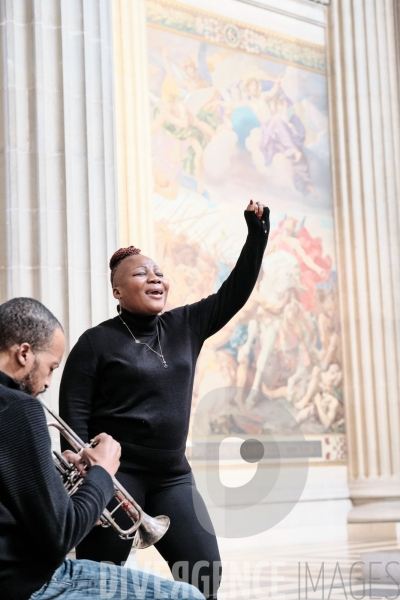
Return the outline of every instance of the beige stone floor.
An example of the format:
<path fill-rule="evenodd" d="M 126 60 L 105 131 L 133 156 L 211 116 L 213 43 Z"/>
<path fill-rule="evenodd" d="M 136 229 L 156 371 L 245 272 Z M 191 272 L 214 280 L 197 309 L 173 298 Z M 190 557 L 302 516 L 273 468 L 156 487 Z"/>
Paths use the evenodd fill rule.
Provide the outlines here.
<path fill-rule="evenodd" d="M 255 547 L 251 549 L 230 551 L 224 550 L 222 554 L 224 573 L 219 599 L 258 600 L 275 600 L 284 599 L 289 600 L 312 599 L 343 600 L 382 599 L 388 597 L 394 599 L 400 597 L 399 586 L 379 584 L 379 582 L 363 582 L 360 565 L 356 564 L 364 552 L 399 549 L 400 558 L 400 546 L 395 542 L 358 543 L 354 542 L 322 542 L 317 544 L 301 544 L 282 546 L 278 548 L 266 547 Z M 136 559 L 140 568 L 148 569 L 167 578 L 171 578 L 168 567 L 154 547 L 137 552 Z M 323 563 L 324 585 L 321 577 L 317 586 L 318 575 L 321 571 Z M 316 589 L 313 592 L 312 583 Z"/>

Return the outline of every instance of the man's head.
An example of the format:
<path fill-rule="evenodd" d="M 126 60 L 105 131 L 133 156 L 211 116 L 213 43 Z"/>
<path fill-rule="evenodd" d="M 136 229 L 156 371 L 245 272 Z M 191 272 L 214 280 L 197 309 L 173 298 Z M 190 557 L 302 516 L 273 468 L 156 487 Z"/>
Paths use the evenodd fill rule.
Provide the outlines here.
<path fill-rule="evenodd" d="M 42 304 L 34 299 L 21 297 L 9 300 L 0 306 L 0 370 L 4 372 L 21 383 L 21 389 L 27 393 L 36 396 L 50 386 L 53 370 L 59 366 L 65 349 L 65 340 L 62 326 L 50 311 Z"/>

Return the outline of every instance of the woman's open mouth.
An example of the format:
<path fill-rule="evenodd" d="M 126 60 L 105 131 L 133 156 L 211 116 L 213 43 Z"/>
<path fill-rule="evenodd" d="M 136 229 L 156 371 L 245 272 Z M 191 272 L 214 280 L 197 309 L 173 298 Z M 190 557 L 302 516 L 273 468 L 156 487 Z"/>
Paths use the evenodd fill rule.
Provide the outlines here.
<path fill-rule="evenodd" d="M 161 290 L 149 290 L 151 291 L 147 291 L 146 294 L 147 295 L 154 297 L 161 297 L 163 295 L 163 291 Z"/>

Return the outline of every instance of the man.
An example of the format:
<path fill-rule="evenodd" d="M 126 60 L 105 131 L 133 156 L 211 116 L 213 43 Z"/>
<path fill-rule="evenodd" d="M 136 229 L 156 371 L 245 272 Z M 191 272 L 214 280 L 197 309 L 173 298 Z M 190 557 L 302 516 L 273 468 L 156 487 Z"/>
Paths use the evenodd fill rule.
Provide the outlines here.
<path fill-rule="evenodd" d="M 53 371 L 60 365 L 65 346 L 63 329 L 59 322 L 41 303 L 29 298 L 16 298 L 0 305 L 0 596 L 2 600 L 54 599 L 79 600 L 118 597 L 133 600 L 137 598 L 204 598 L 197 589 L 184 583 L 167 581 L 144 573 L 115 567 L 105 570 L 100 563 L 65 559 L 66 554 L 83 538 L 96 523 L 113 494 L 112 478 L 119 466 L 120 446 L 112 437 L 103 433 L 96 437 L 97 447 L 83 451 L 82 456 L 89 469 L 82 484 L 72 497 L 68 496 L 53 461 L 47 424 L 42 406 L 34 397 L 43 392 L 50 386 Z M 69 451 L 64 454 L 68 460 L 79 466 L 81 457 Z"/>

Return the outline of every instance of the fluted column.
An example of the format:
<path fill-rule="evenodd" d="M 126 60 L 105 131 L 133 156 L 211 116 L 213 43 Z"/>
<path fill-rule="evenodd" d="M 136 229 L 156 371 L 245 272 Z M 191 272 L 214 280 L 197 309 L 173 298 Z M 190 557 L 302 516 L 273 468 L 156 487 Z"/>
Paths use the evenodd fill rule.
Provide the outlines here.
<path fill-rule="evenodd" d="M 399 409 L 400 337 L 400 226 L 398 201 L 400 188 L 400 154 L 399 101 L 396 74 L 396 56 L 393 0 L 332 0 L 330 7 L 331 105 L 334 166 L 336 229 L 344 345 L 346 421 L 349 449 L 349 481 L 352 500 L 400 496 L 400 413 Z"/>
<path fill-rule="evenodd" d="M 132 244 L 141 248 L 143 254 L 155 256 L 155 244 L 152 190 L 150 119 L 148 73 L 146 10 L 146 0 L 113 0 L 114 79 L 115 87 L 116 141 L 118 169 L 119 225 L 121 245 Z"/>
<path fill-rule="evenodd" d="M 109 0 L 3 0 L 0 4 L 0 86 L 0 301 L 20 295 L 30 296 L 40 300 L 52 310 L 65 326 L 70 346 L 84 330 L 115 313 L 106 266 L 110 255 L 118 247 L 114 144 L 113 76 L 111 25 L 111 6 Z"/>

